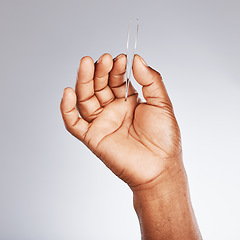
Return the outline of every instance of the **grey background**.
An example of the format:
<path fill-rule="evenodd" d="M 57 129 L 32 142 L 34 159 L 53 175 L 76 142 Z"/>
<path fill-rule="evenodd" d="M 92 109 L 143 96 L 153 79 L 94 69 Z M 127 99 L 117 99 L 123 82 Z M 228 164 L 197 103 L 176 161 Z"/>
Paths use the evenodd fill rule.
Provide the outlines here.
<path fill-rule="evenodd" d="M 240 69 L 239 65 L 240 43 L 240 1 L 215 1 L 211 0 L 197 1 L 106 1 L 4 1 L 0 0 L 0 82 L 1 140 L 0 163 L 0 239 L 13 240 L 42 239 L 46 240 L 87 239 L 140 239 L 140 231 L 137 218 L 132 206 L 132 194 L 126 185 L 119 180 L 84 146 L 64 129 L 59 110 L 59 105 L 63 90 L 67 86 L 74 86 L 78 66 L 81 56 L 90 55 L 95 61 L 103 52 L 108 52 L 114 56 L 125 51 L 128 19 L 138 17 L 140 22 L 138 51 L 145 59 L 149 65 L 161 72 L 173 103 L 182 132 L 184 156 L 184 161 L 189 179 L 192 201 L 201 231 L 204 239 L 239 239 L 239 204 L 240 200 L 239 187 L 240 107 Z"/>

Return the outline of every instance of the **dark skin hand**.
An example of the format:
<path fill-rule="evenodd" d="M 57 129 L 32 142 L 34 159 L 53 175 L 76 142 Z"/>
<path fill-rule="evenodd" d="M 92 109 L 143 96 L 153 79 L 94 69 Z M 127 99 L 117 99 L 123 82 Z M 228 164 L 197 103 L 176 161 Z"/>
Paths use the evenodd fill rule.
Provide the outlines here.
<path fill-rule="evenodd" d="M 142 103 L 139 99 L 136 90 L 130 85 L 127 101 L 125 101 L 125 80 L 124 76 L 126 65 L 126 56 L 122 54 L 113 60 L 109 54 L 104 54 L 95 65 L 90 57 L 81 58 L 75 91 L 71 88 L 65 88 L 61 105 L 62 116 L 67 130 L 86 145 L 93 153 L 97 155 L 112 172 L 129 185 L 133 192 L 134 198 L 134 206 L 139 218 L 142 232 L 142 239 L 201 239 L 189 197 L 187 179 L 182 162 L 182 153 L 180 131 L 174 114 L 172 105 L 165 88 L 160 74 L 148 66 L 140 56 L 135 55 L 133 66 L 133 76 L 142 87 L 143 95 L 146 101 Z M 183 224 L 188 225 L 184 231 Z M 168 203 L 173 202 L 173 206 Z"/>

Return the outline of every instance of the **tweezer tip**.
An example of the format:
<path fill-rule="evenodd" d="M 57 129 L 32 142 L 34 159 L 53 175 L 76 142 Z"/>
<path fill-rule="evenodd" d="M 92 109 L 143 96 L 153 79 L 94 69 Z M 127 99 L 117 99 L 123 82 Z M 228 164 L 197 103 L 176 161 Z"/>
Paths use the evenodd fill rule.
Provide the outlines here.
<path fill-rule="evenodd" d="M 125 96 L 125 101 L 127 101 L 127 97 L 128 91 L 126 91 Z"/>

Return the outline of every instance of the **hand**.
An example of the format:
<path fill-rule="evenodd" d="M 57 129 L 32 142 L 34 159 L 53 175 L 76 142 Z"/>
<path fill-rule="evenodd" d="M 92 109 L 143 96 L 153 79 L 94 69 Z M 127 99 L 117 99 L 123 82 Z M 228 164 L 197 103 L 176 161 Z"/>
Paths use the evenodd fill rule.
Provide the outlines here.
<path fill-rule="evenodd" d="M 186 174 L 182 163 L 180 133 L 173 111 L 173 108 L 159 73 L 147 66 L 141 57 L 137 55 L 134 57 L 133 74 L 137 82 L 141 85 L 146 103 L 141 103 L 134 88 L 130 85 L 127 101 L 125 101 L 125 81 L 124 77 L 126 62 L 126 56 L 121 54 L 114 61 L 109 54 L 104 54 L 95 65 L 91 57 L 85 57 L 81 60 L 78 75 L 75 92 L 72 88 L 65 88 L 61 105 L 61 110 L 64 122 L 68 131 L 89 147 L 115 174 L 129 185 L 133 192 L 134 207 L 138 216 L 140 223 L 142 238 L 147 240 L 166 239 L 202 239 L 191 204 L 189 194 Z"/>
<path fill-rule="evenodd" d="M 138 95 L 134 88 L 130 85 L 127 101 L 124 100 L 125 92 L 125 80 L 124 76 L 126 64 L 126 56 L 122 54 L 118 56 L 114 61 L 109 54 L 104 54 L 95 65 L 90 57 L 81 58 L 75 91 L 71 88 L 65 88 L 61 104 L 61 110 L 63 119 L 66 127 L 69 132 L 84 143 L 94 153 L 120 178 L 124 181 L 132 188 L 144 185 L 155 180 L 160 177 L 165 170 L 177 164 L 181 163 L 181 145 L 179 128 L 175 118 L 171 102 L 165 88 L 160 74 L 146 65 L 144 61 L 139 55 L 135 55 L 133 66 L 133 74 L 135 79 L 142 87 L 143 95 L 146 101 L 144 104 L 138 99 Z"/>

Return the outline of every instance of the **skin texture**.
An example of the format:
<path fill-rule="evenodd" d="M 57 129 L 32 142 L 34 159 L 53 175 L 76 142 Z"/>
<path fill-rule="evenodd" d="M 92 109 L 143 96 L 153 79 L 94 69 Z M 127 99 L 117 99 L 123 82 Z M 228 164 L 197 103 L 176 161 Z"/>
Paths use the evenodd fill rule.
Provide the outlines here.
<path fill-rule="evenodd" d="M 126 56 L 121 54 L 113 60 L 110 54 L 103 54 L 95 64 L 90 57 L 81 58 L 75 91 L 71 88 L 65 88 L 61 104 L 62 116 L 67 130 L 86 145 L 93 153 L 99 157 L 108 168 L 121 179 L 129 185 L 133 192 L 135 209 L 139 218 L 142 234 L 142 239 L 201 239 L 189 197 L 187 179 L 182 162 L 182 153 L 180 131 L 174 114 L 172 105 L 167 93 L 160 74 L 148 66 L 139 55 L 135 55 L 133 65 L 133 76 L 142 87 L 143 95 L 147 102 L 141 102 L 135 89 L 130 85 L 127 102 L 124 98 L 126 85 L 124 75 L 126 68 Z M 186 225 L 184 230 L 183 224 Z"/>

